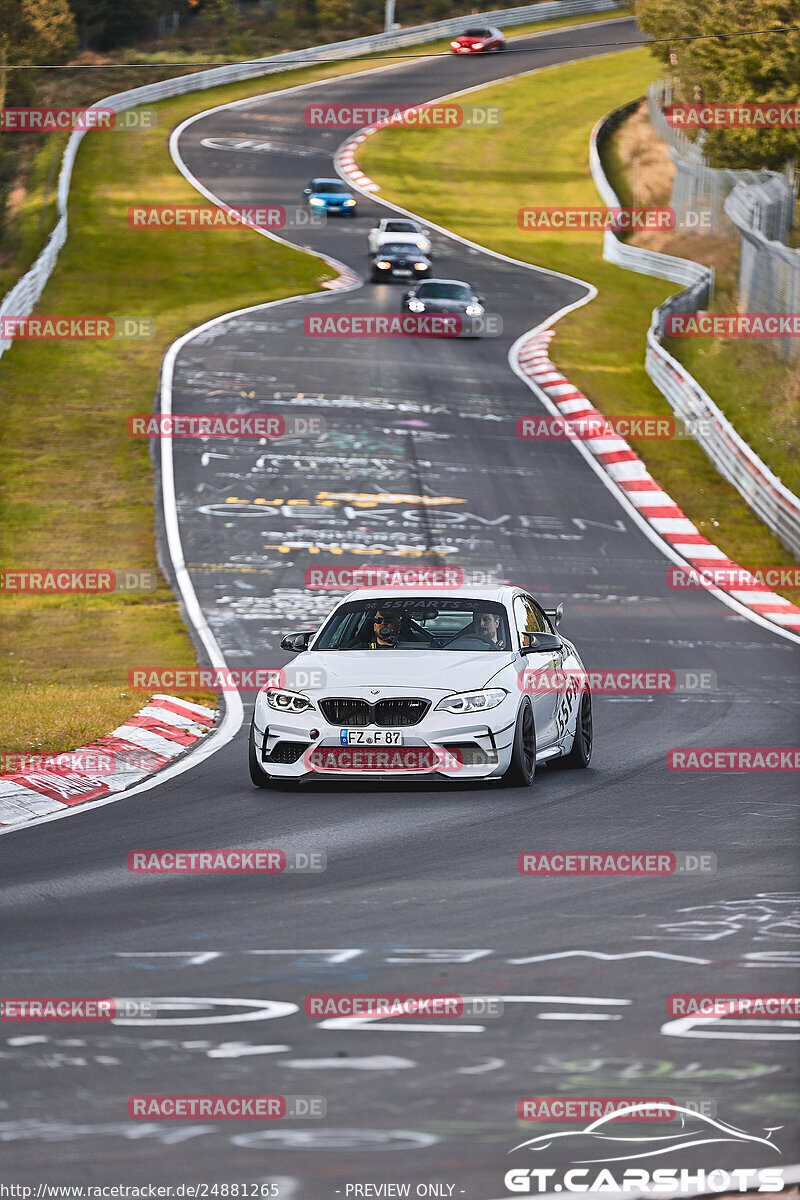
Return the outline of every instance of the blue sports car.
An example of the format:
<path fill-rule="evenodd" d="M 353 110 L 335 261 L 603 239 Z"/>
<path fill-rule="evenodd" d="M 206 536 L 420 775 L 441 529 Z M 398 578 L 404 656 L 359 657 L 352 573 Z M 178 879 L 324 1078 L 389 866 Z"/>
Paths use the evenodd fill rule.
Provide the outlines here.
<path fill-rule="evenodd" d="M 357 204 L 356 198 L 352 195 L 346 184 L 339 179 L 323 178 L 313 178 L 305 189 L 303 193 L 309 206 L 319 211 L 344 215 L 355 215 Z"/>

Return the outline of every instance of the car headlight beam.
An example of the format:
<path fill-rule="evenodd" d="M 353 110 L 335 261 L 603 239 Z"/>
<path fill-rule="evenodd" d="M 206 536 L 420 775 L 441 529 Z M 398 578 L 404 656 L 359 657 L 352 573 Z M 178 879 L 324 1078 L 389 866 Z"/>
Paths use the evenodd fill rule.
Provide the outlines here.
<path fill-rule="evenodd" d="M 343 205 L 347 207 L 352 207 L 356 205 L 356 201 L 353 197 L 349 197 L 343 201 Z"/>
<path fill-rule="evenodd" d="M 467 304 L 465 311 L 466 315 L 475 316 L 483 315 L 484 310 L 482 306 L 478 304 Z"/>
<path fill-rule="evenodd" d="M 408 307 L 411 312 L 419 313 L 425 311 L 425 306 L 423 302 L 417 299 L 411 299 L 408 303 Z"/>
<path fill-rule="evenodd" d="M 463 714 L 487 711 L 500 705 L 509 693 L 503 688 L 494 688 L 485 690 L 460 693 L 445 698 L 436 705 L 436 709 L 443 710 L 457 714 Z"/>

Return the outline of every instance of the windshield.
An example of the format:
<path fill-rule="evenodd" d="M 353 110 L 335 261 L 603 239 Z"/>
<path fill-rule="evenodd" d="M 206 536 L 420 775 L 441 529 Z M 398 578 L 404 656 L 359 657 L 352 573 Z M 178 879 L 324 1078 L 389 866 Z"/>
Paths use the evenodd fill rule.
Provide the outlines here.
<path fill-rule="evenodd" d="M 417 294 L 420 298 L 454 300 L 467 302 L 471 301 L 471 291 L 467 285 L 452 283 L 426 283 L 418 289 Z"/>
<path fill-rule="evenodd" d="M 410 221 L 395 220 L 385 221 L 384 228 L 386 232 L 417 232 L 414 222 Z"/>
<path fill-rule="evenodd" d="M 470 29 L 460 36 L 476 38 L 483 38 L 489 36 L 489 31 L 485 29 Z"/>
<path fill-rule="evenodd" d="M 453 597 L 416 597 L 400 598 L 396 596 L 349 602 L 337 610 L 323 628 L 314 650 L 355 650 L 484 651 L 488 653 L 509 650 L 510 642 L 507 617 L 504 607 L 497 602 Z"/>
<path fill-rule="evenodd" d="M 349 190 L 346 185 L 338 181 L 331 181 L 323 179 L 318 179 L 313 182 L 312 189 L 316 191 L 332 193 L 347 193 Z"/>
<path fill-rule="evenodd" d="M 419 256 L 420 252 L 415 243 L 408 241 L 407 242 L 391 243 L 384 243 L 379 252 L 380 254 L 397 255 L 404 255 Z"/>

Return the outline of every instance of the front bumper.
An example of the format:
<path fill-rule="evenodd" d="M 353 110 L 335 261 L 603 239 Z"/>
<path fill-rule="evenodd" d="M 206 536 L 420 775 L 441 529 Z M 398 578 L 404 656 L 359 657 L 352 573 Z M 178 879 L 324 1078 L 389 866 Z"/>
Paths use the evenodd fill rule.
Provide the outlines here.
<path fill-rule="evenodd" d="M 462 760 L 459 764 L 453 751 L 446 755 L 444 769 L 414 773 L 414 778 L 462 781 L 499 778 L 509 768 L 515 729 L 518 698 L 509 696 L 502 704 L 486 713 L 462 717 L 432 707 L 418 724 L 400 728 L 403 738 L 402 749 L 414 748 L 445 752 L 447 748 L 459 748 Z M 271 709 L 263 702 L 257 702 L 253 730 L 255 756 L 265 773 L 274 779 L 296 780 L 316 778 L 345 779 L 410 778 L 409 770 L 367 770 L 360 768 L 351 770 L 319 771 L 309 766 L 307 752 L 313 748 L 340 747 L 340 727 L 327 722 L 319 710 L 310 710 L 297 716 Z M 309 733 L 311 729 L 319 730 L 319 736 L 311 740 Z M 374 732 L 376 727 L 368 726 L 365 733 Z M 279 761 L 292 757 L 295 761 Z"/>

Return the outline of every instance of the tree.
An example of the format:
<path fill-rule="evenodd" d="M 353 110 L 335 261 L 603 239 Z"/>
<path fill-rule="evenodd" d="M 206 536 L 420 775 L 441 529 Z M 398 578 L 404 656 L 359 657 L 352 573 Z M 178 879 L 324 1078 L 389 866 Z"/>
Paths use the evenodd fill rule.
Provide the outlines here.
<path fill-rule="evenodd" d="M 24 66 L 30 64 L 57 64 L 67 61 L 77 45 L 74 19 L 66 0 L 0 0 L 0 106 L 20 92 L 29 92 L 30 86 L 23 83 L 18 86 L 11 77 L 31 75 L 29 71 L 9 71 L 7 67 Z"/>
<path fill-rule="evenodd" d="M 800 24 L 800 0 L 666 0 L 635 0 L 635 9 L 640 28 L 655 38 L 667 39 L 651 49 L 661 62 L 668 62 L 671 51 L 678 57 L 673 73 L 677 74 L 683 101 L 692 102 L 697 94 L 707 103 L 751 103 L 781 101 L 796 104 L 800 67 L 800 32 L 789 29 Z M 781 168 L 790 158 L 800 159 L 800 133 L 795 129 L 710 129 L 702 147 L 712 166 L 759 168 L 764 167 Z M 787 32 L 747 35 L 747 30 L 779 29 Z M 699 40 L 682 42 L 680 37 L 693 37 Z"/>

